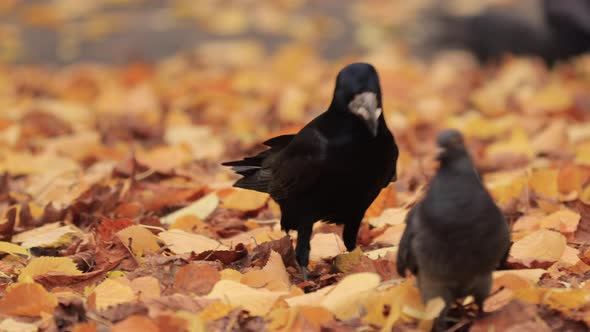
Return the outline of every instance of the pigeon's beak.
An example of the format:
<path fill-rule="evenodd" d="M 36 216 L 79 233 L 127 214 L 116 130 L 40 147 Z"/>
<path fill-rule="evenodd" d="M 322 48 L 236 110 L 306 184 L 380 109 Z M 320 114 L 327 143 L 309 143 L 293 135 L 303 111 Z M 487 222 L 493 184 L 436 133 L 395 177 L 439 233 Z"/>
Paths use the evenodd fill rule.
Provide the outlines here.
<path fill-rule="evenodd" d="M 369 131 L 374 138 L 377 135 L 379 127 L 379 118 L 382 113 L 382 108 L 378 107 L 377 97 L 375 93 L 369 92 L 365 92 L 355 96 L 355 98 L 350 102 L 349 106 L 349 110 L 354 114 L 363 120 Z"/>
<path fill-rule="evenodd" d="M 446 148 L 439 146 L 438 145 L 436 152 L 436 158 L 437 160 L 441 160 L 443 158 L 447 151 Z"/>

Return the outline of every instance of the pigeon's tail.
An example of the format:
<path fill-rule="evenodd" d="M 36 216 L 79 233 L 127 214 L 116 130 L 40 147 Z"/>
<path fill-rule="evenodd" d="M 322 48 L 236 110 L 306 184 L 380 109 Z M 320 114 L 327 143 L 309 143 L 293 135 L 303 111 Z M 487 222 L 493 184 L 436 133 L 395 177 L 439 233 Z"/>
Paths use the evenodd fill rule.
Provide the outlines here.
<path fill-rule="evenodd" d="M 244 176 L 240 179 L 233 185 L 236 187 L 263 192 L 268 192 L 270 182 L 272 178 L 272 170 L 263 167 L 264 161 L 269 157 L 277 153 L 290 143 L 295 135 L 282 135 L 270 139 L 262 143 L 270 148 L 252 157 L 247 157 L 242 160 L 222 163 L 223 166 L 230 166 L 235 173 Z"/>

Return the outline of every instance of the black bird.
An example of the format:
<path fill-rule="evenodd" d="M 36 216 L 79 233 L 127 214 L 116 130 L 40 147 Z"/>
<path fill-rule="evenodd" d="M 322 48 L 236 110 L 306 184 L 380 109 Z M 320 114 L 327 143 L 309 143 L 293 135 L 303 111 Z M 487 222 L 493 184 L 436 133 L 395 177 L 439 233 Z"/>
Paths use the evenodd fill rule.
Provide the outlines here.
<path fill-rule="evenodd" d="M 298 234 L 296 249 L 296 258 L 302 270 L 303 277 L 306 281 L 313 224 L 319 220 L 344 225 L 343 238 L 346 247 L 349 251 L 355 248 L 359 226 L 366 210 L 381 190 L 396 178 L 396 165 L 398 150 L 393 136 L 386 125 L 382 110 L 382 97 L 378 74 L 372 65 L 365 63 L 353 63 L 342 69 L 337 76 L 333 99 L 327 111 L 317 117 L 294 135 L 284 135 L 272 138 L 263 143 L 270 148 L 253 157 L 248 157 L 240 161 L 225 162 L 224 166 L 232 166 L 234 171 L 243 176 L 233 186 L 268 193 L 279 204 L 281 211 L 281 226 L 284 231 L 296 230 Z"/>
<path fill-rule="evenodd" d="M 500 264 L 509 249 L 510 243 L 510 235 L 508 225 L 503 215 L 481 182 L 473 163 L 464 145 L 462 136 L 457 130 L 448 130 L 441 133 L 437 138 L 440 166 L 428 189 L 424 199 L 414 206 L 409 213 L 406 220 L 406 228 L 399 244 L 397 267 L 399 275 L 404 276 L 407 270 L 417 276 L 418 285 L 424 302 L 441 296 L 446 305 L 435 323 L 433 330 L 443 330 L 447 313 L 452 302 L 458 298 L 473 295 L 481 313 L 483 313 L 483 303 L 490 291 L 492 280 L 492 273 Z"/>
<path fill-rule="evenodd" d="M 541 13 L 536 20 L 529 17 L 522 8 L 513 8 L 515 5 L 492 6 L 475 15 L 462 17 L 449 14 L 442 9 L 437 7 L 427 13 L 427 21 L 432 22 L 436 27 L 422 42 L 425 54 L 431 54 L 441 49 L 457 48 L 470 50 L 481 63 L 496 60 L 507 54 L 531 56 L 538 56 L 550 65 L 590 51 L 590 0 L 539 0 L 530 4 L 528 9 L 531 13 L 537 10 Z"/>

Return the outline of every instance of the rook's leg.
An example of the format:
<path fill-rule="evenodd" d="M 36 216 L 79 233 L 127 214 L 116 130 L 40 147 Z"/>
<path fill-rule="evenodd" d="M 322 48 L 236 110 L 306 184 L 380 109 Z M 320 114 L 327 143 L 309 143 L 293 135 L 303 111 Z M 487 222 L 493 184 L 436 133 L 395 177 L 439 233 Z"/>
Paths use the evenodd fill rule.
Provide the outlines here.
<path fill-rule="evenodd" d="M 304 281 L 307 281 L 307 266 L 309 261 L 310 249 L 310 243 L 312 231 L 312 224 L 306 225 L 299 227 L 297 236 L 296 253 L 296 258 L 299 265 L 300 266 Z"/>
<path fill-rule="evenodd" d="M 446 331 L 446 318 L 452 302 L 454 299 L 452 294 L 445 284 L 438 282 L 438 281 L 426 278 L 420 274 L 418 276 L 418 286 L 425 306 L 428 302 L 428 301 L 437 297 L 441 297 L 445 301 L 445 306 L 437 318 L 434 322 L 432 329 L 433 332 L 441 332 Z"/>
<path fill-rule="evenodd" d="M 356 243 L 358 232 L 362 218 L 355 220 L 350 220 L 353 222 L 344 223 L 343 235 L 343 240 L 346 247 L 349 252 L 354 250 L 356 247 Z"/>

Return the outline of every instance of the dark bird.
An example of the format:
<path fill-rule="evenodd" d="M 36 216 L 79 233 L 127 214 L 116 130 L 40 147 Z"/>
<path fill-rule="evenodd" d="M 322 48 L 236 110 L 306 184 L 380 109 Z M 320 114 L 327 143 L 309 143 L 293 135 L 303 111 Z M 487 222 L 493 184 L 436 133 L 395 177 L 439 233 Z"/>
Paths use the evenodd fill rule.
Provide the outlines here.
<path fill-rule="evenodd" d="M 460 16 L 449 14 L 439 6 L 428 12 L 425 20 L 434 26 L 421 43 L 422 53 L 431 54 L 443 49 L 451 49 L 455 48 L 469 50 L 482 62 L 497 60 L 506 54 L 510 54 L 540 57 L 550 65 L 590 51 L 590 0 L 538 0 L 528 2 L 517 6 L 513 4 L 492 6 L 474 15 L 466 16 Z"/>
<path fill-rule="evenodd" d="M 435 322 L 433 330 L 444 330 L 445 319 L 451 303 L 456 299 L 470 295 L 474 296 L 475 302 L 483 314 L 483 303 L 490 291 L 492 280 L 492 273 L 505 257 L 510 245 L 510 235 L 508 225 L 503 215 L 481 182 L 473 163 L 464 145 L 462 136 L 457 130 L 448 130 L 441 133 L 437 138 L 440 166 L 428 189 L 424 199 L 413 207 L 406 218 L 406 228 L 400 242 L 397 261 L 397 271 L 403 277 L 408 270 L 417 277 L 418 286 L 424 303 L 439 296 L 447 304 Z"/>
<path fill-rule="evenodd" d="M 281 226 L 284 231 L 297 230 L 296 258 L 302 270 L 303 277 L 306 281 L 313 223 L 320 220 L 344 225 L 343 238 L 346 247 L 349 251 L 355 249 L 357 234 L 365 211 L 383 188 L 396 178 L 396 165 L 398 150 L 393 136 L 386 125 L 382 110 L 382 97 L 378 74 L 372 65 L 364 63 L 353 63 L 342 69 L 338 74 L 332 101 L 327 111 L 315 118 L 296 134 L 279 136 L 263 142 L 270 148 L 254 156 L 238 161 L 227 162 L 222 165 L 231 166 L 235 172 L 243 176 L 233 186 L 268 193 L 279 204 L 281 211 Z"/>

